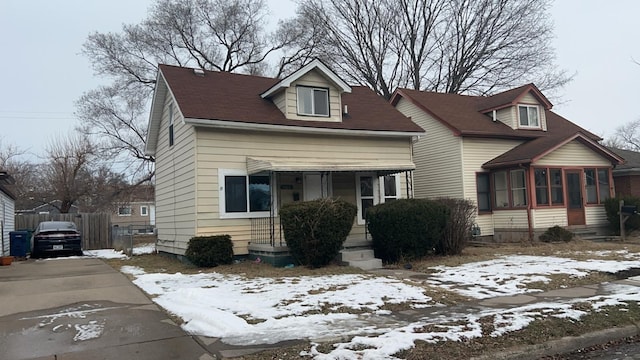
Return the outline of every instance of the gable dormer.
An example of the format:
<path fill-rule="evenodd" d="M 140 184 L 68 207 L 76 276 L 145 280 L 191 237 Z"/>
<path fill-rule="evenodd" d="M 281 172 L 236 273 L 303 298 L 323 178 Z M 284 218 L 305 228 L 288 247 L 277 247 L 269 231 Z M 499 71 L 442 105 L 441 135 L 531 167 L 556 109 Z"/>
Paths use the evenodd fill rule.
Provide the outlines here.
<path fill-rule="evenodd" d="M 499 121 L 516 130 L 547 131 L 547 126 L 546 111 L 551 109 L 552 105 L 549 101 L 534 84 L 529 84 L 521 87 L 503 92 L 481 100 L 481 104 L 482 108 L 481 112 L 489 116 L 495 121 Z"/>
<path fill-rule="evenodd" d="M 271 99 L 287 119 L 307 121 L 319 121 L 342 122 L 343 106 L 341 99 L 342 93 L 350 93 L 352 88 L 320 61 L 316 59 L 292 74 L 283 79 L 262 94 L 261 97 Z"/>

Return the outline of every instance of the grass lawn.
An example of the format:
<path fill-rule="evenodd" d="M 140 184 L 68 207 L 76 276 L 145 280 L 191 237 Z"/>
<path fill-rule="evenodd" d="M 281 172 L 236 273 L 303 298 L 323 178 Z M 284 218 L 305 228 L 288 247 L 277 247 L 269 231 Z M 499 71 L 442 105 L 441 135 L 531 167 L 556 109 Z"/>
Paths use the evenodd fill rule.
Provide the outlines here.
<path fill-rule="evenodd" d="M 619 326 L 625 326 L 640 321 L 640 308 L 637 303 L 631 303 L 621 311 L 616 307 L 606 307 L 597 312 L 592 310 L 589 304 L 576 304 L 581 310 L 590 313 L 577 321 L 569 319 L 543 318 L 535 321 L 525 328 L 499 337 L 486 336 L 465 341 L 449 341 L 434 343 L 416 342 L 415 347 L 395 355 L 400 358 L 413 359 L 466 359 L 485 353 L 489 353 L 520 346 L 540 343 L 565 336 L 578 335 L 593 331 Z M 550 256 L 561 257 L 584 261 L 589 259 L 608 260 L 629 260 L 628 253 L 640 253 L 640 241 L 616 242 L 594 242 L 577 240 L 567 243 L 553 243 L 519 244 L 490 247 L 470 247 L 465 249 L 461 256 L 431 257 L 418 261 L 412 262 L 412 271 L 428 274 L 435 272 L 431 268 L 435 266 L 456 266 L 469 263 L 491 260 L 500 256 L 515 255 Z M 198 268 L 184 264 L 171 257 L 156 255 L 141 255 L 124 260 L 118 259 L 104 260 L 117 269 L 124 265 L 137 266 L 144 269 L 148 273 L 189 273 L 211 272 L 240 275 L 251 278 L 260 277 L 269 277 L 273 278 L 303 276 L 318 276 L 340 274 L 357 274 L 366 272 L 354 268 L 334 265 L 319 269 L 308 269 L 303 267 L 287 268 L 275 268 L 267 264 L 246 261 L 235 264 L 206 269 Z M 527 284 L 537 289 L 548 290 L 586 285 L 616 280 L 616 275 L 603 272 L 592 272 L 586 277 L 572 277 L 568 275 L 550 275 L 551 281 Z M 291 347 L 281 348 L 243 357 L 243 359 L 300 359 L 300 351 L 308 351 L 311 345 L 300 345 Z M 468 299 L 436 287 L 423 285 L 425 294 L 446 305 L 466 302 Z M 493 319 L 484 319 L 483 324 L 483 334 L 489 334 L 492 330 Z M 332 350 L 332 343 L 319 345 L 318 350 L 322 352 Z M 396 304 L 388 308 L 393 311 L 407 309 L 409 305 L 405 306 Z M 388 265 L 389 268 L 401 268 L 406 264 Z M 433 327 L 423 331 L 434 331 Z M 412 282 L 415 287 L 420 285 Z"/>

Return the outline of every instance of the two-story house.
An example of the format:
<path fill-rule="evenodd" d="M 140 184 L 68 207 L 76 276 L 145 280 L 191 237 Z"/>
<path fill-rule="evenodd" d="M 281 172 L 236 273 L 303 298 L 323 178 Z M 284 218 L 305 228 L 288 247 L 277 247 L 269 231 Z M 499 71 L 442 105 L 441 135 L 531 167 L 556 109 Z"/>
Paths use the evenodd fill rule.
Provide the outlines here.
<path fill-rule="evenodd" d="M 264 256 L 286 251 L 279 224 L 278 210 L 283 204 L 325 197 L 338 197 L 358 205 L 358 215 L 348 240 L 354 242 L 365 241 L 364 213 L 369 206 L 400 197 L 411 196 L 411 171 L 415 168 L 411 144 L 425 131 L 368 88 L 348 85 L 320 61 L 314 61 L 282 79 L 160 65 L 150 116 L 146 153 L 156 157 L 156 220 L 159 251 L 183 255 L 191 236 L 231 234 L 236 255 L 254 254 Z"/>
<path fill-rule="evenodd" d="M 529 84 L 491 96 L 471 96 L 437 93 L 403 89 L 396 91 L 391 101 L 395 107 L 425 129 L 427 135 L 414 145 L 414 161 L 417 167 L 414 173 L 414 197 L 453 197 L 471 199 L 477 206 L 476 222 L 482 236 L 488 236 L 497 241 L 518 241 L 526 239 L 537 239 L 537 235 L 554 225 L 562 226 L 600 228 L 607 224 L 603 201 L 614 194 L 612 168 L 624 161 L 620 156 L 598 143 L 601 138 L 551 111 L 552 105 L 534 84 Z"/>

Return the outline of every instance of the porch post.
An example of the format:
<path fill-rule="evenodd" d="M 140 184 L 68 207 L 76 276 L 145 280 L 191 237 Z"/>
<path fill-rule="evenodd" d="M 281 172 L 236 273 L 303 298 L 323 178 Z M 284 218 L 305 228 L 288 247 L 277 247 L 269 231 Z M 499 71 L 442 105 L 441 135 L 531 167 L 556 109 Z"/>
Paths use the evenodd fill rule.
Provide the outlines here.
<path fill-rule="evenodd" d="M 270 246 L 275 246 L 275 204 L 274 199 L 277 194 L 277 189 L 274 188 L 274 181 L 275 173 L 272 171 L 270 171 L 269 174 L 270 199 L 270 213 L 269 220 L 270 242 Z"/>
<path fill-rule="evenodd" d="M 406 193 L 408 199 L 413 198 L 413 176 L 412 178 L 413 172 L 414 171 L 410 170 L 409 171 L 405 171 L 406 185 Z"/>

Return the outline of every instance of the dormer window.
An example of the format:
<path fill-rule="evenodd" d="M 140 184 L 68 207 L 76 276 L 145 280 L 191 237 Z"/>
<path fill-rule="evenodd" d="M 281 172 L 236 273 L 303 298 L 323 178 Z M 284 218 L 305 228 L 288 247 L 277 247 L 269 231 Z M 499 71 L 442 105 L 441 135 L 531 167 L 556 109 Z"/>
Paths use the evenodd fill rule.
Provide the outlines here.
<path fill-rule="evenodd" d="M 538 111 L 538 106 L 524 105 L 518 105 L 519 115 L 519 123 L 520 127 L 540 128 L 540 123 Z"/>
<path fill-rule="evenodd" d="M 298 109 L 298 114 L 302 115 L 317 116 L 329 116 L 329 91 L 325 88 L 319 88 L 299 86 L 297 87 Z"/>

